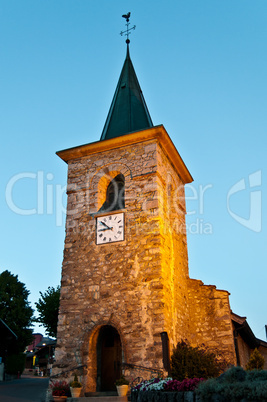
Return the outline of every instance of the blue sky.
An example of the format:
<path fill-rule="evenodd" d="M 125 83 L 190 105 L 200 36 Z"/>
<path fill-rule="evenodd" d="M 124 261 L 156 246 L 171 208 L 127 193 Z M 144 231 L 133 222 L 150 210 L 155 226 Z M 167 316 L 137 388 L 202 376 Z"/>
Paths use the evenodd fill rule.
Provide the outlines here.
<path fill-rule="evenodd" d="M 267 0 L 168 0 L 164 1 L 56 0 L 0 0 L 0 132 L 1 136 L 0 181 L 1 246 L 0 263 L 1 270 L 7 269 L 18 276 L 31 293 L 29 298 L 33 306 L 39 297 L 39 291 L 59 285 L 64 243 L 64 188 L 67 176 L 67 165 L 55 155 L 55 151 L 99 140 L 126 53 L 125 39 L 118 34 L 125 28 L 121 14 L 132 11 L 131 22 L 137 26 L 131 36 L 130 54 L 154 124 L 164 125 L 194 178 L 192 186 L 187 189 L 189 270 L 190 276 L 229 291 L 231 307 L 235 313 L 246 317 L 256 336 L 265 340 L 266 308 L 266 222 L 266 186 L 267 82 L 266 78 L 267 64 Z"/>

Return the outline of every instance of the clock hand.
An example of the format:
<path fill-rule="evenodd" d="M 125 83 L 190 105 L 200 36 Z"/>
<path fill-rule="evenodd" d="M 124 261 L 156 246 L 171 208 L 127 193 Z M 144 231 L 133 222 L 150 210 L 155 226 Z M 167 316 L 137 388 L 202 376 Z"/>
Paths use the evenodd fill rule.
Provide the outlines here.
<path fill-rule="evenodd" d="M 108 228 L 98 229 L 98 231 L 114 230 L 113 229 L 113 227 L 106 227 Z"/>
<path fill-rule="evenodd" d="M 105 227 L 110 229 L 110 228 L 107 224 L 102 221 L 99 222 L 105 226 Z"/>

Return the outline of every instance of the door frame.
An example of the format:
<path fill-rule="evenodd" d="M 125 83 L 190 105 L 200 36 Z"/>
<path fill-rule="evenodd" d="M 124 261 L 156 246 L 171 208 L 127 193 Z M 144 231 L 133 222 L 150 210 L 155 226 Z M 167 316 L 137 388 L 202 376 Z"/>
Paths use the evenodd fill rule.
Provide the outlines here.
<path fill-rule="evenodd" d="M 116 391 L 115 380 L 121 376 L 122 372 L 123 353 L 121 337 L 115 326 L 108 324 L 101 326 L 98 333 L 97 341 L 96 345 L 97 375 L 97 392 L 106 391 Z M 107 353 L 105 358 L 104 353 Z"/>

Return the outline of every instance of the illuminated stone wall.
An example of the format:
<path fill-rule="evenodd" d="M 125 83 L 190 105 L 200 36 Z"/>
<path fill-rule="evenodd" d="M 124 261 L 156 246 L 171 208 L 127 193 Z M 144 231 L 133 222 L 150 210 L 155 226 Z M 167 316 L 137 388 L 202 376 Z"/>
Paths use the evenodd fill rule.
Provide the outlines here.
<path fill-rule="evenodd" d="M 161 243 L 162 263 L 162 283 L 164 287 L 163 295 L 164 313 L 164 329 L 169 336 L 171 350 L 175 346 L 180 339 L 184 339 L 188 337 L 188 321 L 189 323 L 188 308 L 187 283 L 188 277 L 188 266 L 187 245 L 185 225 L 185 215 L 186 211 L 185 207 L 184 184 L 162 148 L 159 146 L 157 150 L 158 162 L 158 174 L 159 178 L 158 183 Z"/>
<path fill-rule="evenodd" d="M 162 236 L 160 232 L 157 191 L 158 186 L 156 142 L 150 141 L 129 146 L 79 159 L 69 163 L 68 184 L 68 210 L 64 256 L 62 271 L 62 285 L 58 331 L 58 344 L 53 374 L 78 363 L 88 364 L 87 390 L 94 390 L 96 373 L 96 360 L 94 354 L 97 333 L 100 327 L 107 324 L 113 325 L 121 335 L 125 360 L 130 363 L 149 367 L 162 368 L 162 351 L 160 334 L 164 329 L 164 313 L 162 275 Z M 95 220 L 91 213 L 97 213 L 98 207 L 99 183 L 103 175 L 112 178 L 118 171 L 125 176 L 125 242 L 100 245 L 95 245 Z"/>
<path fill-rule="evenodd" d="M 220 353 L 225 360 L 231 364 L 236 364 L 236 358 L 235 354 L 233 333 L 229 300 L 229 292 L 222 290 L 218 290 L 215 286 L 209 285 L 205 285 L 199 280 L 190 279 L 188 282 L 188 294 L 190 307 L 189 309 L 190 313 L 189 328 L 189 340 L 192 345 L 199 345 L 203 344 L 207 346 L 216 353 Z"/>
<path fill-rule="evenodd" d="M 234 363 L 229 302 L 227 292 L 218 291 L 213 287 L 205 287 L 201 282 L 189 279 L 185 222 L 185 203 L 183 175 L 178 168 L 185 169 L 171 147 L 172 157 L 166 151 L 167 136 L 164 137 L 165 149 L 158 138 L 146 138 L 146 133 L 136 134 L 142 139 L 137 141 L 134 133 L 130 144 L 122 137 L 121 144 L 118 139 L 108 142 L 113 148 L 95 150 L 93 143 L 86 156 L 86 146 L 81 150 L 74 150 L 68 161 L 68 197 L 65 244 L 62 271 L 61 292 L 56 359 L 53 369 L 53 375 L 81 364 L 86 364 L 88 369 L 84 371 L 84 391 L 95 391 L 97 380 L 96 344 L 100 328 L 104 325 L 113 325 L 121 336 L 124 362 L 150 368 L 163 369 L 162 355 L 161 332 L 167 331 L 172 349 L 180 339 L 187 339 L 196 344 L 204 343 L 208 346 L 219 348 Z M 119 172 L 125 176 L 125 238 L 123 242 L 101 245 L 95 243 L 95 215 L 103 203 L 108 184 Z M 151 372 L 142 372 L 142 378 L 151 377 Z M 130 371 L 131 376 L 140 375 L 141 371 Z M 148 134 L 163 128 L 147 129 Z"/>

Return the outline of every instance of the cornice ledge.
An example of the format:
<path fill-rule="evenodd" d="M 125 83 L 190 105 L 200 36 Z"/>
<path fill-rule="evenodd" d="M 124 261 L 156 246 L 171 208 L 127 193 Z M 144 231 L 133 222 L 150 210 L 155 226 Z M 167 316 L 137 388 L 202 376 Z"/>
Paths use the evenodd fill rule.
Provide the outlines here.
<path fill-rule="evenodd" d="M 177 170 L 184 183 L 189 183 L 193 181 L 192 177 L 171 139 L 163 125 L 159 125 L 151 128 L 140 131 L 133 132 L 125 135 L 102 141 L 94 142 L 56 152 L 56 153 L 61 159 L 67 163 L 72 160 L 90 156 L 90 155 L 103 152 L 114 149 L 120 148 L 129 145 L 133 145 L 142 142 L 149 141 L 154 139 L 158 140 L 164 150 Z"/>

